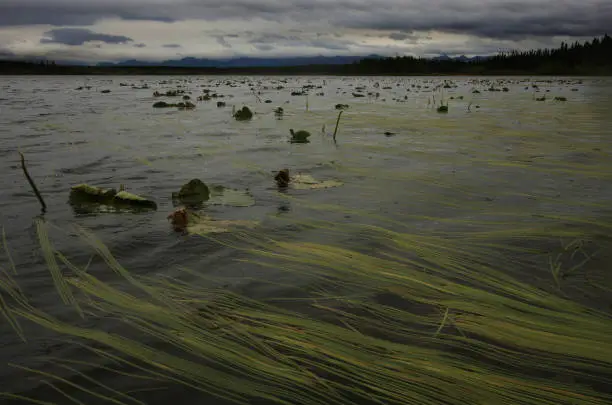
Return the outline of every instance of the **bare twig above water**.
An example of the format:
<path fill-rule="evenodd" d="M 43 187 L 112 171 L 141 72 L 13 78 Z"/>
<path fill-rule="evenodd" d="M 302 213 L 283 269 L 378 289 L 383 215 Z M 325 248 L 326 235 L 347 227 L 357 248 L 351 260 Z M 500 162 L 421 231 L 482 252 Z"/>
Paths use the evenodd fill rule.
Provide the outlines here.
<path fill-rule="evenodd" d="M 21 160 L 21 166 L 24 173 L 29 183 L 37 197 L 42 207 L 42 212 L 45 213 L 47 207 L 45 202 L 43 198 L 33 180 L 29 174 L 25 163 L 25 159 L 23 153 L 19 152 L 18 152 L 20 156 Z"/>
<path fill-rule="evenodd" d="M 253 94 L 256 98 L 258 103 L 262 103 L 262 100 L 261 99 L 255 90 L 256 89 L 252 89 L 252 92 Z"/>
<path fill-rule="evenodd" d="M 335 143 L 336 141 L 336 137 L 340 120 L 341 116 L 343 112 L 344 111 L 340 111 L 338 115 L 338 116 L 335 128 L 333 135 L 333 139 Z"/>

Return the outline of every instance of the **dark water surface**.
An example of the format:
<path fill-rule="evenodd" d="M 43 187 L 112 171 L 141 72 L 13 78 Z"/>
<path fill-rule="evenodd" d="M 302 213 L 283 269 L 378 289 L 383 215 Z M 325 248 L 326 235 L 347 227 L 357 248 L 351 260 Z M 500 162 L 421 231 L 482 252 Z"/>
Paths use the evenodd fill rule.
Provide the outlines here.
<path fill-rule="evenodd" d="M 356 221 L 390 226 L 373 216 L 402 219 L 397 229 L 449 230 L 457 225 L 422 218 L 495 219 L 496 212 L 524 212 L 523 221 L 536 221 L 539 215 L 609 219 L 611 210 L 604 208 L 612 199 L 612 173 L 605 174 L 612 156 L 610 101 L 612 97 L 612 78 L 538 78 L 539 92 L 535 93 L 530 78 L 487 78 L 498 87 L 508 87 L 509 92 L 490 92 L 482 78 L 452 78 L 453 87 L 432 91 L 445 78 L 237 77 L 102 77 L 0 77 L 0 224 L 6 233 L 7 243 L 19 273 L 18 280 L 36 305 L 61 316 L 63 308 L 51 307 L 57 300 L 32 222 L 41 210 L 20 169 L 18 149 L 25 154 L 28 166 L 49 208 L 44 218 L 51 226 L 53 246 L 82 266 L 92 254 L 69 233 L 75 224 L 94 232 L 128 270 L 137 274 L 172 274 L 179 265 L 214 275 L 251 277 L 249 281 L 236 281 L 234 288 L 256 298 L 281 293 L 256 280 L 278 277 L 274 272 L 234 261 L 237 253 L 206 238 L 177 235 L 169 226 L 165 216 L 174 209 L 170 194 L 192 178 L 240 189 L 249 189 L 257 203 L 249 208 L 218 206 L 207 208 L 213 218 L 258 220 L 264 232 L 273 237 L 337 244 L 366 251 L 372 242 L 356 233 L 337 235 L 299 228 L 291 223 L 305 220 Z M 38 355 L 71 356 L 87 362 L 91 356 L 34 328 L 28 343 L 21 343 L 6 323 L 0 323 L 0 390 L 32 396 L 51 395 L 38 380 L 24 377 L 28 374 L 8 366 L 9 362 L 44 369 Z M 69 187 L 80 183 L 117 188 L 124 183 L 129 191 L 156 200 L 158 211 L 136 213 L 89 213 L 74 210 L 68 203 Z M 345 186 L 327 190 L 288 193 L 312 204 L 331 204 L 346 208 L 346 213 L 296 204 L 279 194 L 272 180 L 273 172 L 285 167 L 309 173 L 318 179 L 339 179 Z M 152 108 L 154 92 L 178 88 L 187 90 L 198 107 L 192 111 Z M 309 130 L 312 134 L 310 144 L 289 144 L 289 128 Z M 248 104 L 257 113 L 251 122 L 235 122 L 231 110 Z M 351 104 L 342 117 L 336 145 L 331 138 L 337 115 L 336 103 Z M 433 96 L 449 99 L 449 114 L 438 114 L 429 104 Z M 225 96 L 208 102 L 195 102 L 204 87 Z M 150 387 L 149 381 L 138 388 L 114 379 L 113 388 L 128 390 Z M 149 403 L 167 404 L 167 395 L 148 395 Z M 361 98 L 351 96 L 362 85 L 373 95 Z M 312 84 L 308 97 L 289 94 Z M 273 111 L 279 105 L 285 109 L 284 117 L 278 120 Z M 194 403 L 177 395 L 172 392 L 173 403 Z M 354 209 L 375 215 L 357 218 Z M 596 303 L 604 307 L 612 303 L 608 297 Z M 217 108 L 217 100 L 226 101 L 227 107 Z M 147 82 L 149 89 L 132 89 Z M 576 171 L 561 170 L 570 163 Z M 547 96 L 545 101 L 534 101 L 534 97 Z M 567 97 L 567 101 L 554 101 L 554 97 Z M 560 200 L 585 204 L 560 204 Z M 414 214 L 422 219 L 405 220 Z M 118 327 L 109 321 L 104 328 Z M 298 278 L 286 282 L 300 284 Z"/>

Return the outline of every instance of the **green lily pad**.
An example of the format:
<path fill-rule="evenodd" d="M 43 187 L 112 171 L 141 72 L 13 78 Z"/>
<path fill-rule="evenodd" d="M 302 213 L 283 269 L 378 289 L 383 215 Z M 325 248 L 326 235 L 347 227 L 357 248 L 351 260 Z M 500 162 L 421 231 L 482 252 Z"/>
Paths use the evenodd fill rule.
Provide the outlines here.
<path fill-rule="evenodd" d="M 187 183 L 183 185 L 178 193 L 172 193 L 173 200 L 178 200 L 182 203 L 190 205 L 196 205 L 208 200 L 210 195 L 209 188 L 201 180 L 197 179 L 192 179 Z"/>
<path fill-rule="evenodd" d="M 319 181 L 314 178 L 310 175 L 306 174 L 299 174 L 291 177 L 290 183 L 294 189 L 302 190 L 309 189 L 321 189 L 338 187 L 343 185 L 343 183 L 337 180 L 333 180 Z"/>
<path fill-rule="evenodd" d="M 300 130 L 296 132 L 292 129 L 290 129 L 291 139 L 290 141 L 293 143 L 309 143 L 308 139 L 311 135 L 308 131 Z"/>
<path fill-rule="evenodd" d="M 124 191 L 119 191 L 115 196 L 116 199 L 127 200 L 135 202 L 140 202 L 140 203 L 148 201 L 148 200 L 140 196 Z"/>
<path fill-rule="evenodd" d="M 148 206 L 156 208 L 156 203 L 152 201 L 137 195 L 124 191 L 120 191 L 115 195 L 114 200 L 116 202 L 124 203 L 132 205 L 144 206 Z"/>
<path fill-rule="evenodd" d="M 113 189 L 106 189 L 85 184 L 80 184 L 71 188 L 69 203 L 74 206 L 84 208 L 91 207 L 96 205 L 112 207 L 118 207 L 123 206 L 156 209 L 157 207 L 155 202 L 137 195 L 123 191 L 118 192 Z M 105 209 L 101 208 L 95 210 L 99 212 L 115 212 L 118 211 L 112 208 Z"/>
<path fill-rule="evenodd" d="M 228 188 L 219 185 L 210 187 L 210 197 L 207 203 L 211 205 L 221 205 L 237 207 L 249 207 L 255 205 L 255 200 L 249 191 L 246 191 Z"/>
<path fill-rule="evenodd" d="M 105 189 L 100 187 L 92 186 L 85 184 L 79 184 L 71 188 L 71 194 L 78 195 L 82 195 L 83 197 L 98 198 L 113 198 L 116 194 L 116 190 L 112 189 Z"/>
<path fill-rule="evenodd" d="M 243 107 L 243 108 L 239 110 L 234 113 L 234 118 L 239 121 L 244 121 L 251 120 L 253 116 L 253 112 L 246 106 Z"/>

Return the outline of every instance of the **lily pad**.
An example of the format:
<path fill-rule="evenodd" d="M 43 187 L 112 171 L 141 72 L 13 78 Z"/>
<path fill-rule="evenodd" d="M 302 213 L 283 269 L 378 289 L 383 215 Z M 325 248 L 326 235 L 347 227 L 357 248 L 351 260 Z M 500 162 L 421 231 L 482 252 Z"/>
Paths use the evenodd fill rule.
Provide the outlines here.
<path fill-rule="evenodd" d="M 172 193 L 172 199 L 178 200 L 182 203 L 187 204 L 200 204 L 203 202 L 208 200 L 210 196 L 210 191 L 208 187 L 201 180 L 197 179 L 192 179 L 187 183 L 183 185 L 178 193 Z"/>
<path fill-rule="evenodd" d="M 243 108 L 235 112 L 234 117 L 236 120 L 240 121 L 244 121 L 251 120 L 253 116 L 253 112 L 246 106 L 243 106 Z"/>
<path fill-rule="evenodd" d="M 213 205 L 221 205 L 237 207 L 249 207 L 255 205 L 255 199 L 248 190 L 240 190 L 228 188 L 219 185 L 211 187 L 210 192 L 210 197 L 207 203 Z"/>
<path fill-rule="evenodd" d="M 196 106 L 192 103 L 188 101 L 184 102 L 181 102 L 176 105 L 179 109 L 180 110 L 190 110 L 195 109 Z"/>
<path fill-rule="evenodd" d="M 145 205 L 156 204 L 151 201 L 147 199 L 137 195 L 124 191 L 120 191 L 115 195 L 114 199 L 123 202 L 139 205 Z"/>
<path fill-rule="evenodd" d="M 223 233 L 241 229 L 251 229 L 257 226 L 260 222 L 245 220 L 215 220 L 210 217 L 204 215 L 194 214 L 192 213 L 189 217 L 189 222 L 186 229 L 187 233 L 192 234 L 200 234 Z"/>
<path fill-rule="evenodd" d="M 153 201 L 137 195 L 123 191 L 118 192 L 113 189 L 106 189 L 86 184 L 81 184 L 72 187 L 69 199 L 69 203 L 76 207 L 91 207 L 97 205 L 113 206 L 118 207 L 125 206 L 152 209 L 157 209 L 157 204 Z M 100 212 L 112 212 L 116 211 L 112 209 L 96 210 Z"/>
<path fill-rule="evenodd" d="M 291 137 L 290 142 L 295 143 L 309 143 L 308 139 L 311 135 L 308 131 L 300 130 L 296 132 L 292 129 L 290 129 L 290 131 Z"/>
<path fill-rule="evenodd" d="M 105 189 L 100 187 L 92 186 L 85 184 L 79 184 L 71 188 L 71 194 L 77 195 L 81 195 L 84 197 L 89 197 L 93 199 L 101 198 L 102 199 L 111 198 L 115 196 L 117 192 L 113 189 Z"/>
<path fill-rule="evenodd" d="M 319 181 L 314 178 L 310 175 L 306 174 L 299 174 L 291 177 L 290 183 L 294 189 L 302 190 L 309 189 L 321 189 L 338 187 L 343 185 L 343 183 L 337 180 L 333 180 Z"/>
<path fill-rule="evenodd" d="M 170 104 L 166 102 L 162 101 L 160 101 L 153 104 L 153 108 L 168 108 L 176 106 L 174 104 Z"/>

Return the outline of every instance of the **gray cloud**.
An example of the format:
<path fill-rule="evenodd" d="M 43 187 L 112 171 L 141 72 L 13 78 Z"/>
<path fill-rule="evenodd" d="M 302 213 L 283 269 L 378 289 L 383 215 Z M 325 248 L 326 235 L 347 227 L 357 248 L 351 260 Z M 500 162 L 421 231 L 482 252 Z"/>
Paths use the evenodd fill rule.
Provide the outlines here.
<path fill-rule="evenodd" d="M 11 58 L 16 55 L 11 51 L 7 49 L 1 48 L 0 49 L 0 57 L 3 58 Z"/>
<path fill-rule="evenodd" d="M 231 44 L 227 41 L 223 35 L 219 35 L 221 36 L 216 36 L 216 39 L 217 43 L 226 48 L 232 48 Z"/>
<path fill-rule="evenodd" d="M 168 22 L 195 19 L 214 21 L 229 19 L 248 20 L 258 18 L 269 20 L 315 24 L 327 23 L 331 28 L 355 28 L 394 31 L 440 31 L 452 33 L 460 33 L 489 38 L 517 38 L 533 36 L 562 36 L 585 37 L 599 35 L 610 29 L 612 18 L 612 3 L 608 0 L 564 0 L 561 5 L 558 0 L 498 0 L 485 2 L 480 0 L 243 0 L 221 3 L 211 0 L 107 0 L 103 1 L 85 0 L 2 0 L 0 7 L 0 25 L 52 24 L 65 26 L 90 25 L 101 19 L 114 17 L 126 20 L 147 20 Z"/>
<path fill-rule="evenodd" d="M 403 33 L 394 33 L 396 32 L 389 34 L 389 38 L 398 41 L 402 41 L 410 38 L 410 35 Z"/>
<path fill-rule="evenodd" d="M 272 45 L 268 44 L 256 44 L 252 45 L 258 50 L 263 51 L 270 51 L 275 49 L 276 48 Z"/>
<path fill-rule="evenodd" d="M 212 57 L 249 56 L 261 51 L 274 56 L 316 55 L 409 54 L 422 55 L 442 53 L 490 54 L 501 48 L 523 49 L 557 45 L 563 40 L 580 40 L 600 35 L 609 30 L 612 19 L 612 0 L 306 0 L 238 0 L 224 3 L 208 0 L 0 0 L 0 49 L 10 49 L 16 56 L 44 54 L 68 50 L 50 44 L 70 45 L 67 56 L 92 60 L 108 60 L 133 56 L 138 47 L 138 57 L 161 61 L 173 57 L 179 49 L 185 56 Z M 129 47 L 92 45 L 91 41 L 112 44 L 133 43 Z M 119 32 L 128 36 L 104 34 L 97 32 Z M 31 44 L 38 41 L 47 46 Z M 50 32 L 47 25 L 56 26 Z"/>
<path fill-rule="evenodd" d="M 612 19 L 612 3 L 607 0 L 567 0 L 560 6 L 557 0 L 501 0 L 486 3 L 476 0 L 443 0 L 434 2 L 430 1 L 419 2 L 419 8 L 406 7 L 402 10 L 386 9 L 372 14 L 358 13 L 341 17 L 338 22 L 341 26 L 379 30 L 424 31 L 437 31 L 449 33 L 466 34 L 479 37 L 501 39 L 516 39 L 532 37 L 547 37 L 560 36 L 587 37 L 601 35 L 608 30 Z"/>
<path fill-rule="evenodd" d="M 241 0 L 230 3 L 220 3 L 210 0 L 182 0 L 178 1 L 166 0 L 107 0 L 103 1 L 87 0 L 3 0 L 0 4 L 0 26 L 21 25 L 48 24 L 61 26 L 76 25 L 90 25 L 105 18 L 118 18 L 126 20 L 145 20 L 167 22 L 179 21 L 189 19 L 218 20 L 232 18 L 275 16 L 283 10 L 288 11 L 292 5 L 283 3 L 277 4 L 276 0 Z"/>
<path fill-rule="evenodd" d="M 269 50 L 270 45 L 275 48 L 281 47 L 302 48 L 306 47 L 340 51 L 349 50 L 351 45 L 356 45 L 355 41 L 341 40 L 334 38 L 328 38 L 328 35 L 320 35 L 319 33 L 298 35 L 287 35 L 266 33 L 256 36 L 248 41 L 251 44 L 260 50 Z"/>
<path fill-rule="evenodd" d="M 75 46 L 83 45 L 87 42 L 98 41 L 110 44 L 122 44 L 133 41 L 131 38 L 125 36 L 102 34 L 96 33 L 88 29 L 72 28 L 62 28 L 60 29 L 56 29 L 46 32 L 44 38 L 40 39 L 40 43 L 45 44 L 50 44 L 54 43 Z"/>
<path fill-rule="evenodd" d="M 39 24 L 62 26 L 78 26 L 91 25 L 105 18 L 120 18 L 126 20 L 145 20 L 170 22 L 178 19 L 165 16 L 157 1 L 158 8 L 149 10 L 152 0 L 130 1 L 108 0 L 104 1 L 80 0 L 3 0 L 0 4 L 0 26 L 34 25 Z"/>
<path fill-rule="evenodd" d="M 388 38 L 397 41 L 402 41 L 406 43 L 414 44 L 418 44 L 422 40 L 431 40 L 433 37 L 426 35 L 420 35 L 413 32 L 409 33 L 410 32 L 394 32 L 390 34 L 389 33 Z"/>
<path fill-rule="evenodd" d="M 289 36 L 280 34 L 274 34 L 266 33 L 257 36 L 249 40 L 248 42 L 253 44 L 260 43 L 277 43 L 281 42 L 300 41 L 300 37 L 293 35 Z"/>

